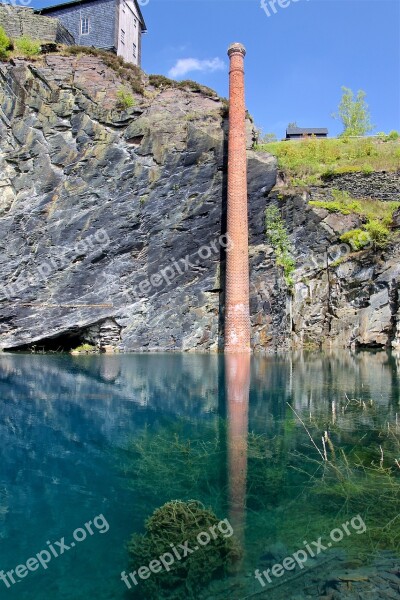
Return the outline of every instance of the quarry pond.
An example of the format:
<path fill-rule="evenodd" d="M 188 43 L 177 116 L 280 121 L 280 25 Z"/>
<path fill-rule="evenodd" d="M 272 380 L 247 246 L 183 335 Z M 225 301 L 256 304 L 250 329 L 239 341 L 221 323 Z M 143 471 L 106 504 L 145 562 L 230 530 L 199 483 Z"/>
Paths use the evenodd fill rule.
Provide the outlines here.
<path fill-rule="evenodd" d="M 263 357 L 240 355 L 146 354 L 72 356 L 65 354 L 36 355 L 3 353 L 0 357 L 1 415 L 0 541 L 1 597 L 20 600 L 149 599 L 307 599 L 400 598 L 400 488 L 399 355 L 387 352 L 340 352 Z"/>

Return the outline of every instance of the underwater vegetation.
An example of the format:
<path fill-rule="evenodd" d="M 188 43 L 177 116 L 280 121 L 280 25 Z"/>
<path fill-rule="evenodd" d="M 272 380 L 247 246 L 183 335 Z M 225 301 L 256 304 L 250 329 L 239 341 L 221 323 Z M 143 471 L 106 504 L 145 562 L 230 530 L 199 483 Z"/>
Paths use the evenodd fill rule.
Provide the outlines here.
<path fill-rule="evenodd" d="M 158 572 L 152 572 L 150 577 L 140 582 L 141 593 L 145 592 L 146 598 L 175 600 L 196 599 L 199 591 L 203 588 L 216 576 L 228 572 L 241 556 L 240 546 L 232 535 L 233 531 L 227 531 L 223 528 L 219 529 L 220 522 L 216 515 L 197 501 L 192 500 L 187 502 L 172 501 L 155 510 L 152 516 L 145 522 L 145 532 L 141 534 L 134 534 L 128 544 L 128 549 L 132 568 L 137 570 L 141 566 L 146 566 L 161 557 L 167 555 L 164 568 Z M 206 545 L 199 545 L 198 538 L 199 534 L 212 531 L 215 533 Z M 191 553 L 182 549 L 182 545 L 190 549 Z M 175 550 L 180 558 L 176 558 Z"/>
<path fill-rule="evenodd" d="M 245 446 L 247 454 L 247 474 L 245 507 L 247 523 L 244 539 L 243 567 L 252 569 L 266 549 L 279 542 L 290 553 L 303 546 L 303 540 L 315 540 L 359 514 L 368 528 L 363 535 L 351 534 L 340 543 L 341 550 L 367 564 L 382 550 L 400 553 L 400 427 L 393 412 L 372 401 L 362 401 L 345 397 L 331 405 L 331 414 L 319 409 L 296 411 L 288 405 L 283 417 L 276 420 L 268 433 L 248 432 Z M 145 431 L 128 444 L 123 453 L 122 469 L 128 486 L 135 491 L 135 504 L 147 507 L 147 513 L 164 503 L 147 522 L 145 532 L 134 535 L 128 547 L 136 568 L 159 556 L 170 543 L 180 543 L 192 534 L 182 534 L 170 511 L 189 506 L 201 512 L 204 521 L 197 521 L 195 531 L 203 530 L 212 519 L 211 515 L 229 515 L 229 470 L 227 466 L 227 450 L 234 441 L 229 439 L 229 430 L 224 419 L 218 419 L 216 424 L 204 423 L 194 429 L 188 419 L 177 422 L 164 422 L 156 433 Z M 195 562 L 190 567 L 189 588 L 185 589 L 183 571 L 177 571 L 173 586 L 188 598 L 195 593 L 200 566 Z M 158 582 L 153 575 L 149 584 L 149 598 L 162 598 L 170 579 L 165 584 L 162 576 Z M 213 560 L 209 579 L 201 581 L 202 585 L 212 581 L 221 566 L 220 558 L 227 549 L 215 547 L 217 554 Z M 156 531 L 163 533 L 157 539 Z M 206 559 L 200 554 L 198 560 Z"/>
<path fill-rule="evenodd" d="M 333 423 L 329 424 L 329 431 L 324 431 L 320 445 L 322 456 L 296 451 L 296 457 L 304 459 L 302 468 L 292 464 L 292 468 L 301 470 L 304 475 L 308 472 L 301 500 L 317 507 L 314 524 L 324 524 L 325 528 L 333 517 L 337 523 L 360 513 L 367 524 L 367 533 L 358 540 L 353 538 L 348 540 L 352 553 L 368 558 L 380 549 L 400 552 L 400 428 L 398 422 L 382 421 L 379 409 L 372 400 L 368 403 L 348 398 L 339 408 L 340 412 L 348 411 L 354 420 L 358 416 L 370 423 L 368 430 L 350 431 Z M 316 429 L 321 430 L 321 424 L 317 419 L 307 428 L 313 439 L 317 439 Z M 296 519 L 296 524 L 300 523 L 302 519 Z"/>

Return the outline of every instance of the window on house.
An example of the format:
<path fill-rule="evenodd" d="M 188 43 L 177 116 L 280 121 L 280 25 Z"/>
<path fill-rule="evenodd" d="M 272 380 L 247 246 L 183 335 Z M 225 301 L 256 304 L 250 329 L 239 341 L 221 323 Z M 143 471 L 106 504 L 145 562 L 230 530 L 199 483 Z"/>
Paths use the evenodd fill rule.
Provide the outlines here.
<path fill-rule="evenodd" d="M 82 18 L 81 19 L 81 25 L 80 29 L 81 31 L 81 35 L 84 35 L 89 34 L 89 17 L 84 17 Z"/>
<path fill-rule="evenodd" d="M 122 5 L 122 9 L 125 14 L 125 12 L 126 4 L 127 3 L 123 0 Z"/>
<path fill-rule="evenodd" d="M 137 47 L 135 43 L 133 43 L 133 57 L 136 58 L 137 52 Z"/>
<path fill-rule="evenodd" d="M 121 43 L 124 44 L 125 42 L 125 31 L 121 29 Z"/>
<path fill-rule="evenodd" d="M 134 25 L 136 29 L 137 26 L 137 20 L 134 16 Z"/>

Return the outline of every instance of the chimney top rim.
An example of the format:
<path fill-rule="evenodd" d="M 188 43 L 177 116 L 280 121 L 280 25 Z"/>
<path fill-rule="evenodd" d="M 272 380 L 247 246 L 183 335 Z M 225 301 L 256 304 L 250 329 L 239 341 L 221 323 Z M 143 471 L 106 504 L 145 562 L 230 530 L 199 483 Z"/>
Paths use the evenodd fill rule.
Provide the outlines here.
<path fill-rule="evenodd" d="M 246 54 L 246 50 L 243 44 L 236 42 L 230 45 L 228 49 L 228 56 L 232 56 L 230 55 L 234 53 L 239 53 L 243 55 L 244 57 Z"/>

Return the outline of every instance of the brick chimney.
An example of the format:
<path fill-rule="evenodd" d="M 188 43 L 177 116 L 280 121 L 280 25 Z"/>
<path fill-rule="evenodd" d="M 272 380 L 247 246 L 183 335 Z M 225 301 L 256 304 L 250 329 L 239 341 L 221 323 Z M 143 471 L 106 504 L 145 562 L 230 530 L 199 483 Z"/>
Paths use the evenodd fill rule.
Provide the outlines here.
<path fill-rule="evenodd" d="M 226 273 L 225 330 L 225 353 L 250 352 L 249 280 L 248 238 L 247 171 L 245 117 L 244 62 L 244 57 L 246 53 L 244 46 L 238 43 L 233 43 L 229 48 L 230 65 L 229 82 L 230 86 L 228 158 L 227 232 L 232 246 L 231 250 L 227 252 Z"/>

